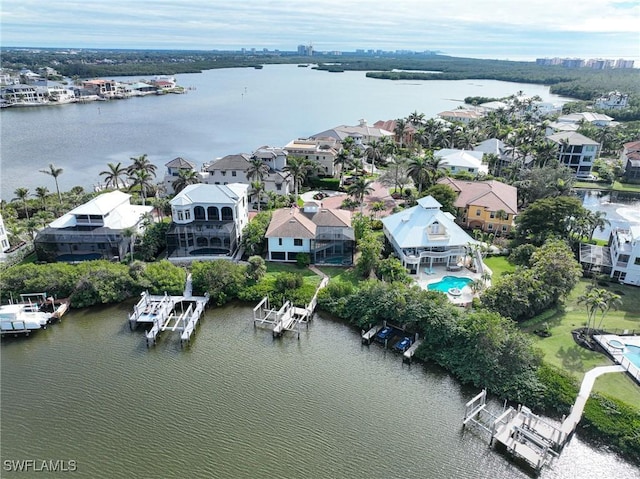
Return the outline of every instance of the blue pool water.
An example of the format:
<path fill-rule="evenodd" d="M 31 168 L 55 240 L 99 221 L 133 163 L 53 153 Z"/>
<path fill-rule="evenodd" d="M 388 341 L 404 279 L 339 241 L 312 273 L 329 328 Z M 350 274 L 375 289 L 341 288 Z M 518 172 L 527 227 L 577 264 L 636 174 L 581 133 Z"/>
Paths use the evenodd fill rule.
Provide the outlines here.
<path fill-rule="evenodd" d="M 468 284 L 472 282 L 472 280 L 468 278 L 452 276 L 444 276 L 439 282 L 433 283 L 428 285 L 428 289 L 434 291 L 448 292 L 449 289 L 453 288 L 457 288 L 461 290 Z"/>
<path fill-rule="evenodd" d="M 640 368 L 640 347 L 632 345 L 626 345 L 627 352 L 623 354 L 627 359 L 637 367 Z"/>

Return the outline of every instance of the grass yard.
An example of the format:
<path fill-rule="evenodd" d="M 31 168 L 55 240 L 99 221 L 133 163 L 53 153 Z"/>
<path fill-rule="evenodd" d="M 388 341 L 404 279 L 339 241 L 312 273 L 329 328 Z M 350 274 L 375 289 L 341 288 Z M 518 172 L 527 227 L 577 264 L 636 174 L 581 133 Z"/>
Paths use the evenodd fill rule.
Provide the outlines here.
<path fill-rule="evenodd" d="M 515 271 L 515 265 L 509 263 L 506 256 L 491 256 L 484 259 L 484 263 L 492 270 L 494 277 L 498 277 L 506 273 L 510 273 Z"/>
<path fill-rule="evenodd" d="M 356 274 L 354 268 L 347 268 L 335 266 L 317 266 L 318 269 L 328 276 L 332 282 L 345 282 L 350 283 L 356 286 L 361 280 Z"/>
<path fill-rule="evenodd" d="M 571 330 L 585 325 L 587 315 L 585 306 L 577 303 L 577 299 L 584 291 L 591 281 L 582 279 L 573 290 L 562 309 L 549 311 L 521 324 L 523 330 L 532 333 L 535 345 L 542 351 L 545 361 L 568 372 L 580 382 L 586 371 L 594 367 L 614 364 L 605 355 L 587 350 L 578 346 L 573 340 Z M 638 288 L 611 283 L 607 288 L 614 292 L 622 292 L 622 304 L 619 310 L 611 310 L 604 319 L 603 328 L 609 330 L 633 330 L 640 331 L 640 292 Z M 633 405 L 640 405 L 640 387 L 624 375 L 615 373 L 601 376 L 597 381 L 593 390 L 607 393 Z M 537 329 L 544 329 L 547 325 L 552 335 L 547 338 L 540 338 L 532 332 Z"/>

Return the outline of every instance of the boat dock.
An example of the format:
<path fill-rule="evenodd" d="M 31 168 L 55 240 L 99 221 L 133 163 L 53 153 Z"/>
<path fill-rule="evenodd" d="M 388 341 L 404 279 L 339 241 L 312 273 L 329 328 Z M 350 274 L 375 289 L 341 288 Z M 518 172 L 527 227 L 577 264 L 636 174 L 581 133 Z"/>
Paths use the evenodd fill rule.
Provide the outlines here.
<path fill-rule="evenodd" d="M 324 276 L 309 304 L 302 308 L 294 306 L 290 301 L 286 301 L 281 307 L 277 309 L 270 304 L 268 296 L 265 296 L 253 309 L 253 321 L 254 327 L 262 326 L 272 329 L 273 338 L 281 337 L 287 331 L 296 331 L 298 339 L 300 338 L 300 325 L 308 325 L 312 318 L 317 302 L 317 296 L 320 290 L 325 287 L 329 280 L 328 277 Z"/>
<path fill-rule="evenodd" d="M 147 292 L 143 292 L 139 301 L 134 307 L 133 312 L 129 314 L 129 324 L 132 331 L 140 324 L 151 326 L 145 333 L 146 343 L 148 347 L 156 344 L 158 335 L 162 332 L 168 331 L 173 332 L 180 332 L 181 346 L 190 343 L 191 337 L 194 333 L 200 318 L 209 300 L 209 295 L 201 296 L 192 296 L 191 279 L 189 274 L 184 292 L 182 296 L 158 295 L 151 295 Z"/>
<path fill-rule="evenodd" d="M 381 330 L 383 326 L 381 325 L 375 325 L 366 331 L 362 330 L 361 336 L 362 344 L 370 345 L 371 343 L 374 339 L 377 333 Z"/>
<path fill-rule="evenodd" d="M 403 353 L 403 362 L 410 363 L 411 363 L 413 357 L 415 353 L 415 352 L 422 343 L 422 340 L 416 339 L 414 343 Z"/>
<path fill-rule="evenodd" d="M 610 366 L 596 367 L 586 373 L 577 397 L 569 415 L 563 418 L 559 426 L 554 425 L 534 413 L 525 406 L 519 405 L 516 410 L 512 407 L 506 408 L 506 403 L 501 414 L 495 414 L 489 411 L 486 406 L 486 389 L 466 403 L 463 427 L 469 424 L 474 425 L 490 434 L 490 445 L 496 442 L 502 445 L 509 454 L 522 460 L 538 472 L 554 458 L 558 456 L 575 431 L 580 420 L 585 406 L 596 378 L 603 374 L 625 371 L 621 365 Z"/>

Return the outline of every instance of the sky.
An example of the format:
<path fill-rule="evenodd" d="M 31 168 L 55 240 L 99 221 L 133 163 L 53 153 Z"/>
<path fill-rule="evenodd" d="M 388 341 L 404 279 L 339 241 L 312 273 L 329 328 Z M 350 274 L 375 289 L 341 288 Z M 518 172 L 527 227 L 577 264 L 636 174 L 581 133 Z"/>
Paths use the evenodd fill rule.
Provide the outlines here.
<path fill-rule="evenodd" d="M 576 0 L 211 0 L 1 0 L 0 5 L 0 45 L 30 47 L 230 50 L 243 48 L 295 50 L 299 44 L 312 44 L 316 51 L 352 51 L 357 49 L 406 50 L 434 50 L 454 56 L 524 60 L 532 60 L 538 57 L 625 58 L 640 62 L 640 1 Z"/>

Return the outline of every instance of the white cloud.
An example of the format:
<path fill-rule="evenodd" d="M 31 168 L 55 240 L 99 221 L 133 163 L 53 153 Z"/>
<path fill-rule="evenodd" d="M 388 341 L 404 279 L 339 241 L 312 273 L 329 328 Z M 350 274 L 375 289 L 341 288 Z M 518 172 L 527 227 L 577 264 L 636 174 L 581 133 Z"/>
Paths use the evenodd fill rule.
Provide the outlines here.
<path fill-rule="evenodd" d="M 602 33 L 616 34 L 607 40 L 607 47 L 622 54 L 638 50 L 638 26 L 640 22 L 640 3 L 632 1 L 584 0 L 535 0 L 522 2 L 511 0 L 397 0 L 391 1 L 353 0 L 349 2 L 342 0 L 136 0 L 44 2 L 40 0 L 3 0 L 0 18 L 2 25 L 2 44 L 7 45 L 136 47 L 142 48 L 233 48 L 248 46 L 293 49 L 299 43 L 311 41 L 326 49 L 387 48 L 439 49 L 439 45 L 482 46 L 489 49 L 492 34 L 499 38 L 493 42 L 509 43 L 532 42 L 543 33 L 562 34 L 565 42 L 571 41 L 571 34 L 580 35 L 581 43 L 595 35 L 586 44 L 602 42 Z M 95 39 L 92 45 L 85 44 L 92 35 Z"/>

